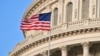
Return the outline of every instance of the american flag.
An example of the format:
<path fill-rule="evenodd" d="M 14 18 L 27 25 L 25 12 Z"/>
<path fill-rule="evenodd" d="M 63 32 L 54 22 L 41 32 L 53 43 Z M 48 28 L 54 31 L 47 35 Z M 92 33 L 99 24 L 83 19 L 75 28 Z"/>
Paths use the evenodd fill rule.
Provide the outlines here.
<path fill-rule="evenodd" d="M 32 17 L 28 19 L 24 19 L 21 24 L 21 29 L 24 30 L 50 30 L 50 22 L 51 16 L 51 12 L 49 12 L 47 13 L 37 14 L 32 16 Z"/>

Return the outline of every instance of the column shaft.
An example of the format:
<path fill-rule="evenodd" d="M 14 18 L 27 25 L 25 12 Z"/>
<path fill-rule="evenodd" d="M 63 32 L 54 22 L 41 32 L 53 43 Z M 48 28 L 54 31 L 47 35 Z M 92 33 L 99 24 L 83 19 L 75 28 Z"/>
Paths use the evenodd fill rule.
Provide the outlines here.
<path fill-rule="evenodd" d="M 43 51 L 42 56 L 48 56 L 47 53 L 48 52 L 44 52 Z"/>
<path fill-rule="evenodd" d="M 62 47 L 61 50 L 61 52 L 62 56 L 67 56 L 67 48 L 66 47 Z"/>
<path fill-rule="evenodd" d="M 89 43 L 83 43 L 83 56 L 89 56 Z"/>

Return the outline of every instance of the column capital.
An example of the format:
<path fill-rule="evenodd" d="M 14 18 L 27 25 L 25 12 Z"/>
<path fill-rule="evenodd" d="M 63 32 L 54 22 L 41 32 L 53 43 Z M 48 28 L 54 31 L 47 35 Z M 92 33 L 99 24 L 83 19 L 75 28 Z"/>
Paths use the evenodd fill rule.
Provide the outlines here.
<path fill-rule="evenodd" d="M 47 51 L 43 51 L 42 53 L 45 54 L 43 53 L 47 53 Z"/>
<path fill-rule="evenodd" d="M 82 46 L 89 46 L 89 42 L 82 42 L 82 44 L 81 42 Z"/>
<path fill-rule="evenodd" d="M 89 56 L 89 42 L 85 42 L 81 43 L 83 47 L 83 56 Z"/>
<path fill-rule="evenodd" d="M 66 50 L 67 46 L 63 46 L 59 47 L 60 49 L 65 50 Z"/>
<path fill-rule="evenodd" d="M 60 56 L 67 56 L 68 52 L 67 46 L 62 46 L 60 47 L 62 55 Z"/>

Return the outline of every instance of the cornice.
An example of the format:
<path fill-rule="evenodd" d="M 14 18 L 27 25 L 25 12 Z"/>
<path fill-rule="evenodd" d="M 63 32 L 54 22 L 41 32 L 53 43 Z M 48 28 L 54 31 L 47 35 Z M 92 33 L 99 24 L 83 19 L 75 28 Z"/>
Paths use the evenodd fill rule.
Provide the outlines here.
<path fill-rule="evenodd" d="M 49 36 L 51 37 L 51 41 L 52 41 L 63 38 L 70 36 L 79 35 L 80 34 L 84 34 L 96 32 L 100 32 L 100 27 L 97 27 L 93 28 L 89 28 L 76 30 L 67 32 L 61 33 L 55 35 Z M 14 56 L 18 56 L 27 51 L 30 50 L 30 49 L 38 46 L 48 42 L 48 38 L 50 37 L 46 37 L 46 38 L 41 39 L 35 42 L 33 42 L 25 46 L 17 51 L 13 54 L 11 55 Z"/>

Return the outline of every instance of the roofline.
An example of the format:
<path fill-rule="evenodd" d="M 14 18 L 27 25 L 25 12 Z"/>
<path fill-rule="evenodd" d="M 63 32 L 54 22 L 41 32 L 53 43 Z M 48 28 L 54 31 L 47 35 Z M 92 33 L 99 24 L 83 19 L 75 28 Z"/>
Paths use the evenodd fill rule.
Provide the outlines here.
<path fill-rule="evenodd" d="M 40 0 L 34 0 L 36 1 L 32 0 L 34 1 L 29 5 L 24 13 L 23 17 L 22 15 L 22 21 L 26 16 L 28 12 L 29 12 L 32 7 L 34 7 L 34 5 L 38 3 Z"/>

